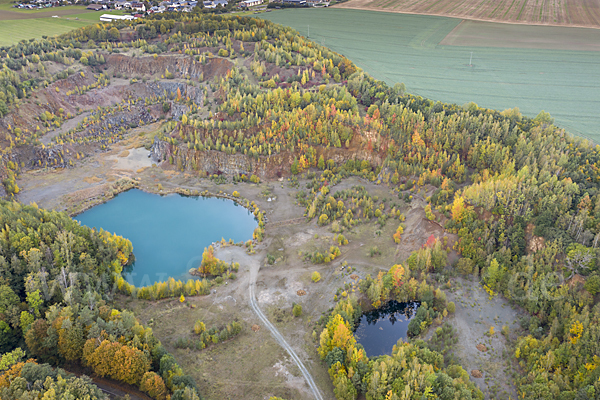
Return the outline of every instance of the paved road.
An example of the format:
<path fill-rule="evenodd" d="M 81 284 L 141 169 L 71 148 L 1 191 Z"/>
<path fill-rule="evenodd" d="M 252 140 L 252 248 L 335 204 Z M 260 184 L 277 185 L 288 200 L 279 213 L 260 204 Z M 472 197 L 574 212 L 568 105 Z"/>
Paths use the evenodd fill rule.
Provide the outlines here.
<path fill-rule="evenodd" d="M 255 290 L 256 278 L 258 274 L 258 270 L 251 270 L 251 274 L 249 286 L 249 302 L 251 307 L 265 326 L 269 329 L 276 340 L 288 353 L 300 370 L 313 393 L 315 399 L 319 400 L 323 400 L 323 398 L 311 375 L 295 352 L 276 328 L 267 318 L 257 305 L 255 295 Z"/>

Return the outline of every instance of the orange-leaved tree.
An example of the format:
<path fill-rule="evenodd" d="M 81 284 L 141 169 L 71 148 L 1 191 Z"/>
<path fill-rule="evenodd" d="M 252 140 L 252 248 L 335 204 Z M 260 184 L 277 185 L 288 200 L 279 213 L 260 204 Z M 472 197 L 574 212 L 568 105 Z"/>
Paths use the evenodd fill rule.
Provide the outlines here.
<path fill-rule="evenodd" d="M 163 380 L 159 375 L 154 372 L 145 372 L 140 382 L 140 389 L 154 399 L 159 400 L 164 400 L 167 398 L 168 392 L 165 384 Z"/>

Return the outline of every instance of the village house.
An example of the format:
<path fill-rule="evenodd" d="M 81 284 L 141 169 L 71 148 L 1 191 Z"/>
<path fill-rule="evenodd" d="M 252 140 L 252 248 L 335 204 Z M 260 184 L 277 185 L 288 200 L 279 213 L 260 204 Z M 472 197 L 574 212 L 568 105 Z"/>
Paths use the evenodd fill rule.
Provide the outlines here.
<path fill-rule="evenodd" d="M 97 11 L 108 8 L 104 5 L 98 4 L 91 4 L 87 6 L 86 9 Z"/>
<path fill-rule="evenodd" d="M 100 21 L 105 22 L 111 22 L 119 20 L 131 20 L 135 19 L 135 17 L 130 15 L 118 15 L 104 14 L 100 16 Z"/>
<path fill-rule="evenodd" d="M 228 5 L 228 1 L 226 0 L 215 0 L 211 1 L 205 1 L 203 2 L 204 6 L 204 8 L 216 8 L 219 4 L 223 7 L 227 6 Z"/>
<path fill-rule="evenodd" d="M 122 1 L 118 1 L 114 3 L 114 8 L 118 10 L 131 8 L 131 4 L 130 2 Z"/>
<path fill-rule="evenodd" d="M 146 10 L 145 4 L 140 2 L 134 2 L 132 3 L 131 4 L 131 8 L 134 10 L 138 11 L 145 12 Z"/>
<path fill-rule="evenodd" d="M 259 5 L 263 3 L 263 0 L 244 0 L 240 2 L 240 6 L 245 7 L 250 7 Z"/>

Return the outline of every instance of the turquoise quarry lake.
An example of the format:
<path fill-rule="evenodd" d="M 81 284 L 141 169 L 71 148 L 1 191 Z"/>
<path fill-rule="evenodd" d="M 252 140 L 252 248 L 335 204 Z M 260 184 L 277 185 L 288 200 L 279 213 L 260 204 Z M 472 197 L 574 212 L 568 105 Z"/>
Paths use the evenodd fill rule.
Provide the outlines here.
<path fill-rule="evenodd" d="M 92 208 L 75 217 L 81 224 L 111 232 L 131 240 L 136 259 L 134 264 L 126 269 L 123 275 L 128 282 L 139 287 L 166 280 L 170 277 L 186 280 L 192 277 L 188 271 L 199 266 L 204 248 L 223 238 L 236 242 L 252 240 L 252 234 L 257 225 L 253 215 L 247 209 L 229 200 L 207 197 L 195 197 L 173 194 L 161 196 L 134 189 L 120 194 L 110 201 Z M 229 262 L 233 260 L 223 260 Z"/>
<path fill-rule="evenodd" d="M 407 331 L 409 322 L 416 314 L 419 304 L 418 302 L 400 303 L 392 300 L 379 308 L 365 313 L 362 315 L 354 334 L 356 339 L 365 349 L 367 356 L 372 357 L 386 354 L 390 355 L 394 346 L 400 338 L 407 339 Z"/>

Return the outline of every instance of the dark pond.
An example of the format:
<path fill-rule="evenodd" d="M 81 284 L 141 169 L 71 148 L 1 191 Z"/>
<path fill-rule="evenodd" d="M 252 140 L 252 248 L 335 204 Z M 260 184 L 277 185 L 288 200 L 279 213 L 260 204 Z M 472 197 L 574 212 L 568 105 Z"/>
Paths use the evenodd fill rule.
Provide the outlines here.
<path fill-rule="evenodd" d="M 393 347 L 400 338 L 406 339 L 408 325 L 410 321 L 416 314 L 420 302 L 400 303 L 396 301 L 392 300 L 377 309 L 364 313 L 361 318 L 354 334 L 356 339 L 365 349 L 367 356 L 372 357 L 387 354 L 391 354 Z"/>
<path fill-rule="evenodd" d="M 215 241 L 233 239 L 235 243 L 252 239 L 252 234 L 257 225 L 253 215 L 243 207 L 229 200 L 214 198 L 183 196 L 176 194 L 162 196 L 135 189 L 120 194 L 106 203 L 94 207 L 75 217 L 81 224 L 111 232 L 131 240 L 136 261 L 132 267 L 128 267 L 123 274 L 126 280 L 137 287 L 150 285 L 155 282 L 164 281 L 171 277 L 185 281 L 193 276 L 188 274 L 189 269 L 198 267 L 201 261 L 203 250 Z M 229 263 L 233 260 L 223 260 Z"/>

